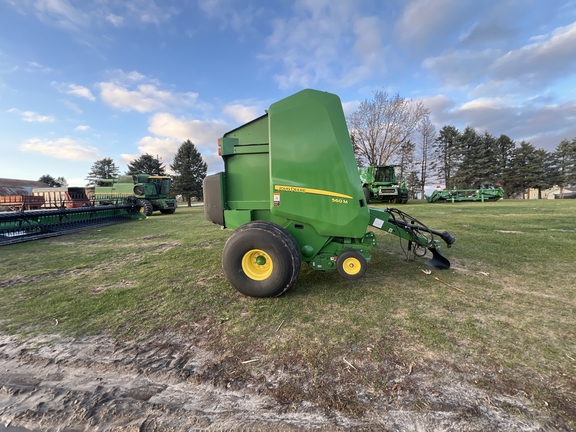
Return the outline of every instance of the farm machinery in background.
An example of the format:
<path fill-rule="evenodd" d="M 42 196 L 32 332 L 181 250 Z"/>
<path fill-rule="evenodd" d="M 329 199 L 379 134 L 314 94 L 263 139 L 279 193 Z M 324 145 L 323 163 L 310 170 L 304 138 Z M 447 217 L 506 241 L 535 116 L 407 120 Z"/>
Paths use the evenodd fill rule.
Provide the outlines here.
<path fill-rule="evenodd" d="M 140 212 L 141 208 L 134 200 L 117 198 L 106 205 L 94 205 L 93 201 L 88 204 L 75 207 L 71 205 L 61 205 L 51 208 L 43 207 L 31 210 L 0 212 L 0 246 L 34 240 L 66 234 L 92 228 L 111 225 L 137 219 L 146 219 L 145 215 Z M 31 197 L 37 204 L 41 201 L 37 198 L 44 198 L 37 195 Z M 46 200 L 42 205 L 46 206 Z"/>
<path fill-rule="evenodd" d="M 317 271 L 337 270 L 344 279 L 356 280 L 364 275 L 371 257 L 370 250 L 377 246 L 376 235 L 368 227 L 380 229 L 408 241 L 407 253 L 422 256 L 428 251 L 433 255 L 427 264 L 440 269 L 449 269 L 450 263 L 439 251 L 440 239 L 449 247 L 456 241 L 453 235 L 428 228 L 413 217 L 395 208 L 380 209 L 368 207 L 358 170 L 340 99 L 333 94 L 307 89 L 272 104 L 266 114 L 227 133 L 218 142 L 218 151 L 224 161 L 224 171 L 204 178 L 205 219 L 226 228 L 234 229 L 222 251 L 222 267 L 228 282 L 242 294 L 257 297 L 279 296 L 290 288 L 298 277 L 302 261 Z"/>
<path fill-rule="evenodd" d="M 31 196 L 0 196 L 0 245 L 16 243 L 64 234 L 86 229 L 114 224 L 135 219 L 144 219 L 156 210 L 166 214 L 174 213 L 177 206 L 176 200 L 169 198 L 171 183 L 170 177 L 140 174 L 133 176 L 121 176 L 117 179 L 99 179 L 95 187 L 79 188 L 66 187 L 62 188 L 33 188 Z"/>
<path fill-rule="evenodd" d="M 437 187 L 430 196 L 425 196 L 428 203 L 436 203 L 449 202 L 453 203 L 458 202 L 491 202 L 503 199 L 504 195 L 504 190 L 500 185 L 496 185 L 496 187 L 473 189 L 448 189 L 442 190 Z"/>
<path fill-rule="evenodd" d="M 162 176 L 143 174 L 136 175 L 122 175 L 115 179 L 99 179 L 96 183 L 94 190 L 94 194 L 97 200 L 103 203 L 108 199 L 114 199 L 117 197 L 134 197 L 137 204 L 141 206 L 143 212 L 146 216 L 150 216 L 155 211 L 159 211 L 164 214 L 171 214 L 175 212 L 177 207 L 177 200 L 170 198 L 171 178 L 168 176 Z"/>
<path fill-rule="evenodd" d="M 406 204 L 408 201 L 408 190 L 400 175 L 397 175 L 397 165 L 385 165 L 383 166 L 371 166 L 359 168 L 359 173 L 362 184 L 364 195 L 367 203 L 374 201 L 396 204 Z"/>

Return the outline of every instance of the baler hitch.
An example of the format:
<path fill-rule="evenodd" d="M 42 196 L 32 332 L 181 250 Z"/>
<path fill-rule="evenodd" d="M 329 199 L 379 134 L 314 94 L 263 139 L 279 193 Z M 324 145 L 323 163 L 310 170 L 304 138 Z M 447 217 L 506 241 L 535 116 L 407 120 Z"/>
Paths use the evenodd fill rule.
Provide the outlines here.
<path fill-rule="evenodd" d="M 437 236 L 445 242 L 448 248 L 456 241 L 455 237 L 446 231 L 441 232 L 427 227 L 413 217 L 395 208 L 389 208 L 383 210 L 370 207 L 370 225 L 388 232 L 408 241 L 408 248 L 405 252 L 407 256 L 409 251 L 414 251 L 415 255 L 423 256 L 427 248 L 432 254 L 432 258 L 425 264 L 441 270 L 450 268 L 450 261 L 440 253 L 438 245 L 439 241 L 433 237 Z M 418 253 L 419 250 L 424 253 Z"/>

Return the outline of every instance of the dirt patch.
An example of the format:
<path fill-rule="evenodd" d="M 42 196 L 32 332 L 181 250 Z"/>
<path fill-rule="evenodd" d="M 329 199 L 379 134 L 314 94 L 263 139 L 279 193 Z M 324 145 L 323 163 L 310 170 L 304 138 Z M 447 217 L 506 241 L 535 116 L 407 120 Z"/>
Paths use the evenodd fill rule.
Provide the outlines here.
<path fill-rule="evenodd" d="M 10 279 L 4 281 L 0 281 L 0 289 L 5 288 L 9 288 L 18 286 L 24 284 L 39 281 L 50 275 L 48 274 L 42 274 L 40 275 L 31 276 L 25 277 L 18 277 Z"/>
<path fill-rule="evenodd" d="M 181 244 L 176 242 L 171 242 L 173 243 L 162 243 L 154 247 L 154 252 L 160 253 L 164 253 L 173 248 L 181 246 Z"/>
<path fill-rule="evenodd" d="M 127 280 L 121 280 L 118 282 L 113 284 L 105 285 L 100 286 L 92 288 L 89 292 L 89 294 L 100 294 L 105 291 L 118 289 L 134 285 L 136 283 L 135 281 Z"/>
<path fill-rule="evenodd" d="M 522 232 L 520 231 L 503 230 L 496 230 L 496 232 L 498 232 L 506 234 L 522 234 Z"/>
<path fill-rule="evenodd" d="M 485 371 L 466 364 L 457 369 L 435 359 L 404 364 L 395 352 L 393 339 L 383 338 L 366 347 L 349 346 L 344 350 L 336 352 L 327 350 L 315 358 L 296 352 L 275 360 L 254 353 L 255 362 L 228 350 L 217 352 L 210 350 L 211 341 L 219 338 L 217 330 L 208 331 L 217 324 L 207 321 L 180 333 L 164 333 L 142 340 L 117 339 L 105 336 L 95 336 L 78 339 L 54 336 L 21 340 L 14 336 L 0 336 L 0 423 L 41 430 L 143 431 L 216 429 L 221 430 L 378 430 L 401 431 L 438 430 L 449 431 L 472 430 L 569 430 L 568 426 L 548 411 L 539 409 L 529 397 L 529 389 L 520 388 L 500 371 Z"/>

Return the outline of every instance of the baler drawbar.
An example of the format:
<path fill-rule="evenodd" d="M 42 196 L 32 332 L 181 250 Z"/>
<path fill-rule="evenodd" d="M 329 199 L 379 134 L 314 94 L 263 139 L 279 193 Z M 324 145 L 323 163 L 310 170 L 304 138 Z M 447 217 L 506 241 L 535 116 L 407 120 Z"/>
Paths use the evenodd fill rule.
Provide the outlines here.
<path fill-rule="evenodd" d="M 303 260 L 313 269 L 322 271 L 337 270 L 345 279 L 356 280 L 364 275 L 371 257 L 370 250 L 377 246 L 376 236 L 368 227 L 378 228 L 408 241 L 408 250 L 420 257 L 431 251 L 433 258 L 426 263 L 440 269 L 449 269 L 450 263 L 439 251 L 440 239 L 449 247 L 456 241 L 448 232 L 435 231 L 400 210 L 392 208 L 382 209 L 368 207 L 362 186 L 340 99 L 333 94 L 307 89 L 272 104 L 266 114 L 225 134 L 218 142 L 218 150 L 224 161 L 224 171 L 207 177 L 204 181 L 205 217 L 211 222 L 234 230 L 224 246 L 222 260 L 224 274 L 231 285 L 243 294 L 256 297 L 278 296 L 290 288 L 297 279 Z"/>

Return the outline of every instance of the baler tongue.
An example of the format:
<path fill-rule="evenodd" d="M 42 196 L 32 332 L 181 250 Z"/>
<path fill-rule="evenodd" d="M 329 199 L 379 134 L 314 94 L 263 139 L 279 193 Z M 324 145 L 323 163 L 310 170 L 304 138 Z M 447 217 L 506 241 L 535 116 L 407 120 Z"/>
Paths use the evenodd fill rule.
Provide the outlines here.
<path fill-rule="evenodd" d="M 428 261 L 425 264 L 440 270 L 450 269 L 450 263 L 448 259 L 441 254 L 439 250 L 435 247 L 431 247 L 427 249 L 432 253 L 433 257 Z"/>

